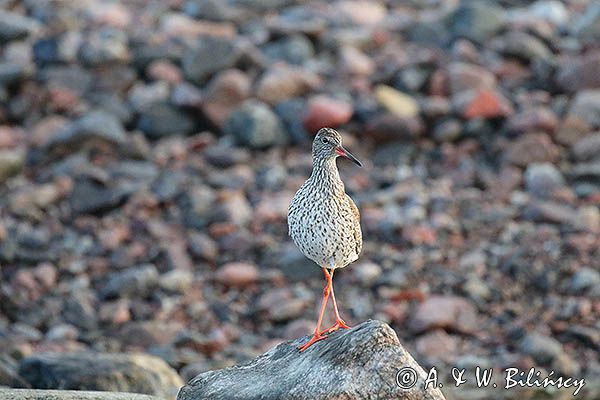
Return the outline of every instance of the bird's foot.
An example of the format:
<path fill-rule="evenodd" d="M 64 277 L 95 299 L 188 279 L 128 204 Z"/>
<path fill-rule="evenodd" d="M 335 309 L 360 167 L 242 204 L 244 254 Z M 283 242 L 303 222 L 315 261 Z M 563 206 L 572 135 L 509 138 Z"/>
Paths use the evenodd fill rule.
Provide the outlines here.
<path fill-rule="evenodd" d="M 311 338 L 307 343 L 303 345 L 298 347 L 301 353 L 302 352 L 318 341 L 326 339 L 328 337 L 321 333 L 315 332 L 313 336 Z"/>
<path fill-rule="evenodd" d="M 323 334 L 328 334 L 333 332 L 339 329 L 348 329 L 351 327 L 345 323 L 346 322 L 341 319 L 337 319 L 339 320 L 336 320 L 335 324 L 330 327 L 322 332 L 320 333 Z"/>

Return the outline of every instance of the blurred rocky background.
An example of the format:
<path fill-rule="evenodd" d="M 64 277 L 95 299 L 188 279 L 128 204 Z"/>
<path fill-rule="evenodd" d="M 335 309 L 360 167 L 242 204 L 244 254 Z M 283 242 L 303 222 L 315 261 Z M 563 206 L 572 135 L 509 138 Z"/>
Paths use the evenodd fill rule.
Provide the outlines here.
<path fill-rule="evenodd" d="M 202 372 L 247 360 L 279 342 L 311 332 L 323 283 L 321 270 L 300 254 L 287 235 L 286 206 L 311 170 L 310 137 L 321 126 L 336 127 L 343 133 L 347 147 L 366 165 L 362 169 L 338 160 L 346 187 L 361 209 L 365 244 L 361 259 L 336 275 L 335 285 L 343 317 L 352 325 L 373 317 L 389 323 L 423 367 L 435 366 L 446 376 L 452 368 L 537 368 L 598 383 L 600 365 L 600 3 L 594 0 L 482 1 L 436 0 L 337 1 L 253 0 L 0 0 L 0 386 L 44 388 L 127 390 L 169 396 L 184 381 Z M 476 391 L 473 398 L 497 398 L 508 393 Z M 551 390 L 537 389 L 518 398 L 532 398 Z"/>

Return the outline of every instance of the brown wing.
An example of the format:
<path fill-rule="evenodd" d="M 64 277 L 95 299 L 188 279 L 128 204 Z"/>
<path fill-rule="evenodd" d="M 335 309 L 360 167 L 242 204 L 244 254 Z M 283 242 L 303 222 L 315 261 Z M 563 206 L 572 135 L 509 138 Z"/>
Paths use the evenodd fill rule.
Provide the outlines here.
<path fill-rule="evenodd" d="M 356 254 L 359 255 L 361 254 L 363 242 L 362 241 L 362 234 L 360 224 L 360 213 L 358 208 L 353 201 L 351 197 L 346 194 L 346 197 L 352 211 L 354 224 L 354 228 L 353 230 L 356 248 Z"/>

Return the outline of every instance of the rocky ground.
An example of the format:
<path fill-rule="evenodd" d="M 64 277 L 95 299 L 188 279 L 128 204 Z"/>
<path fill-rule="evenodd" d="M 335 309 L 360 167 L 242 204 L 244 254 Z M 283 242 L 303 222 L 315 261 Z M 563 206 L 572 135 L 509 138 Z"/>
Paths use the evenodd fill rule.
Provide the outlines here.
<path fill-rule="evenodd" d="M 484 1 L 439 0 L 304 2 L 289 0 L 156 0 L 100 1 L 0 0 L 0 369 L 0 386 L 46 387 L 22 371 L 31 358 L 47 352 L 144 352 L 163 359 L 184 378 L 251 358 L 277 343 L 312 331 L 323 284 L 322 272 L 299 253 L 287 236 L 286 213 L 291 197 L 311 171 L 310 136 L 321 126 L 339 127 L 347 147 L 363 161 L 364 169 L 339 160 L 346 187 L 361 209 L 365 244 L 361 260 L 336 275 L 335 286 L 343 316 L 353 325 L 372 317 L 390 323 L 419 362 L 449 372 L 450 366 L 534 367 L 593 380 L 600 374 L 600 6 L 594 0 Z"/>

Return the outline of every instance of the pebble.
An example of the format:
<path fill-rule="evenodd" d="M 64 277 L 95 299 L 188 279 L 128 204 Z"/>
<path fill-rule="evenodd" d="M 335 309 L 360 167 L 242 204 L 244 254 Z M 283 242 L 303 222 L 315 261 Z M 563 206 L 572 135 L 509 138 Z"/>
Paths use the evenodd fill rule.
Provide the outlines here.
<path fill-rule="evenodd" d="M 448 67 L 448 81 L 451 94 L 456 94 L 467 90 L 480 89 L 491 89 L 495 87 L 496 83 L 496 78 L 494 74 L 484 68 L 477 65 L 459 62 L 453 62 Z"/>
<path fill-rule="evenodd" d="M 585 267 L 580 269 L 574 274 L 570 284 L 571 290 L 575 293 L 579 293 L 600 284 L 600 272 L 597 270 L 589 267 Z"/>
<path fill-rule="evenodd" d="M 410 118 L 418 116 L 420 108 L 416 100 L 408 95 L 398 91 L 391 87 L 384 85 L 379 85 L 375 87 L 375 95 L 379 103 L 390 112 L 402 118 Z"/>
<path fill-rule="evenodd" d="M 217 72 L 230 68 L 235 67 L 242 56 L 242 49 L 230 38 L 207 36 L 200 36 L 192 47 L 185 54 L 182 60 L 182 69 L 185 77 L 192 82 L 200 85 L 204 83 Z"/>
<path fill-rule="evenodd" d="M 0 183 L 4 183 L 8 179 L 20 173 L 25 163 L 25 152 L 19 149 L 15 150 L 4 150 L 0 149 Z"/>
<path fill-rule="evenodd" d="M 485 4 L 478 2 L 461 2 L 450 18 L 452 35 L 456 38 L 464 37 L 477 43 L 482 44 L 495 33 L 503 27 L 506 21 L 506 14 L 504 10 L 495 4 Z"/>
<path fill-rule="evenodd" d="M 554 144 L 549 136 L 543 133 L 529 133 L 520 137 L 511 144 L 506 153 L 506 160 L 511 163 L 518 166 L 524 167 L 532 163 L 541 163 L 545 162 L 552 163 L 556 162 L 560 155 L 558 147 Z"/>
<path fill-rule="evenodd" d="M 284 61 L 290 64 L 301 65 L 314 56 L 315 50 L 313 45 L 310 40 L 303 35 L 299 34 L 294 34 L 268 43 L 261 49 L 269 62 L 274 63 L 278 61 Z"/>
<path fill-rule="evenodd" d="M 538 363 L 541 365 L 549 365 L 554 360 L 563 354 L 563 349 L 561 343 L 551 337 L 538 333 L 528 333 L 519 344 L 520 350 L 529 355 Z"/>
<path fill-rule="evenodd" d="M 159 275 L 155 265 L 145 265 L 126 270 L 122 272 L 118 272 L 111 274 L 108 281 L 102 291 L 103 298 L 126 297 L 145 297 L 150 295 L 158 285 L 159 281 Z"/>
<path fill-rule="evenodd" d="M 565 181 L 561 173 L 553 164 L 547 163 L 536 163 L 527 165 L 524 176 L 525 186 L 528 192 L 537 197 L 542 198 L 550 198 L 556 190 L 565 185 Z"/>
<path fill-rule="evenodd" d="M 208 84 L 204 100 L 202 106 L 203 111 L 214 124 L 221 127 L 232 111 L 242 102 L 251 96 L 251 81 L 245 73 L 237 69 L 228 69 L 218 73 Z"/>
<path fill-rule="evenodd" d="M 309 99 L 303 121 L 304 128 L 310 133 L 315 134 L 321 127 L 329 127 L 336 128 L 348 122 L 352 116 L 353 112 L 352 106 L 346 102 L 329 97 L 318 95 Z"/>
<path fill-rule="evenodd" d="M 215 280 L 219 283 L 231 287 L 240 287 L 242 288 L 257 282 L 259 278 L 259 271 L 255 265 L 249 263 L 239 262 L 233 262 L 221 266 L 216 273 Z"/>
<path fill-rule="evenodd" d="M 322 82 L 319 76 L 295 67 L 287 66 L 284 64 L 278 65 L 276 64 L 265 72 L 262 77 L 258 80 L 256 90 L 256 96 L 261 100 L 269 104 L 275 104 L 286 99 L 301 96 L 317 88 Z"/>
<path fill-rule="evenodd" d="M 229 134 L 236 138 L 237 143 L 253 149 L 259 149 L 271 146 L 284 144 L 287 139 L 280 120 L 267 104 L 256 100 L 247 100 L 234 109 L 224 123 L 223 129 L 225 133 Z"/>
<path fill-rule="evenodd" d="M 149 139 L 157 139 L 171 135 L 186 135 L 194 133 L 196 124 L 192 117 L 182 110 L 167 103 L 157 102 L 144 107 L 140 114 L 137 124 L 137 128 L 141 130 Z"/>
<path fill-rule="evenodd" d="M 452 296 L 441 296 L 435 295 L 428 298 L 422 303 L 418 305 L 410 320 L 409 325 L 410 329 L 416 332 L 428 331 L 437 328 L 442 328 L 451 331 L 455 331 L 465 333 L 473 333 L 478 327 L 476 309 L 469 301 L 463 298 Z"/>
<path fill-rule="evenodd" d="M 0 42 L 5 43 L 15 40 L 23 39 L 37 32 L 41 29 L 41 25 L 37 20 L 12 12 L 0 10 Z"/>

